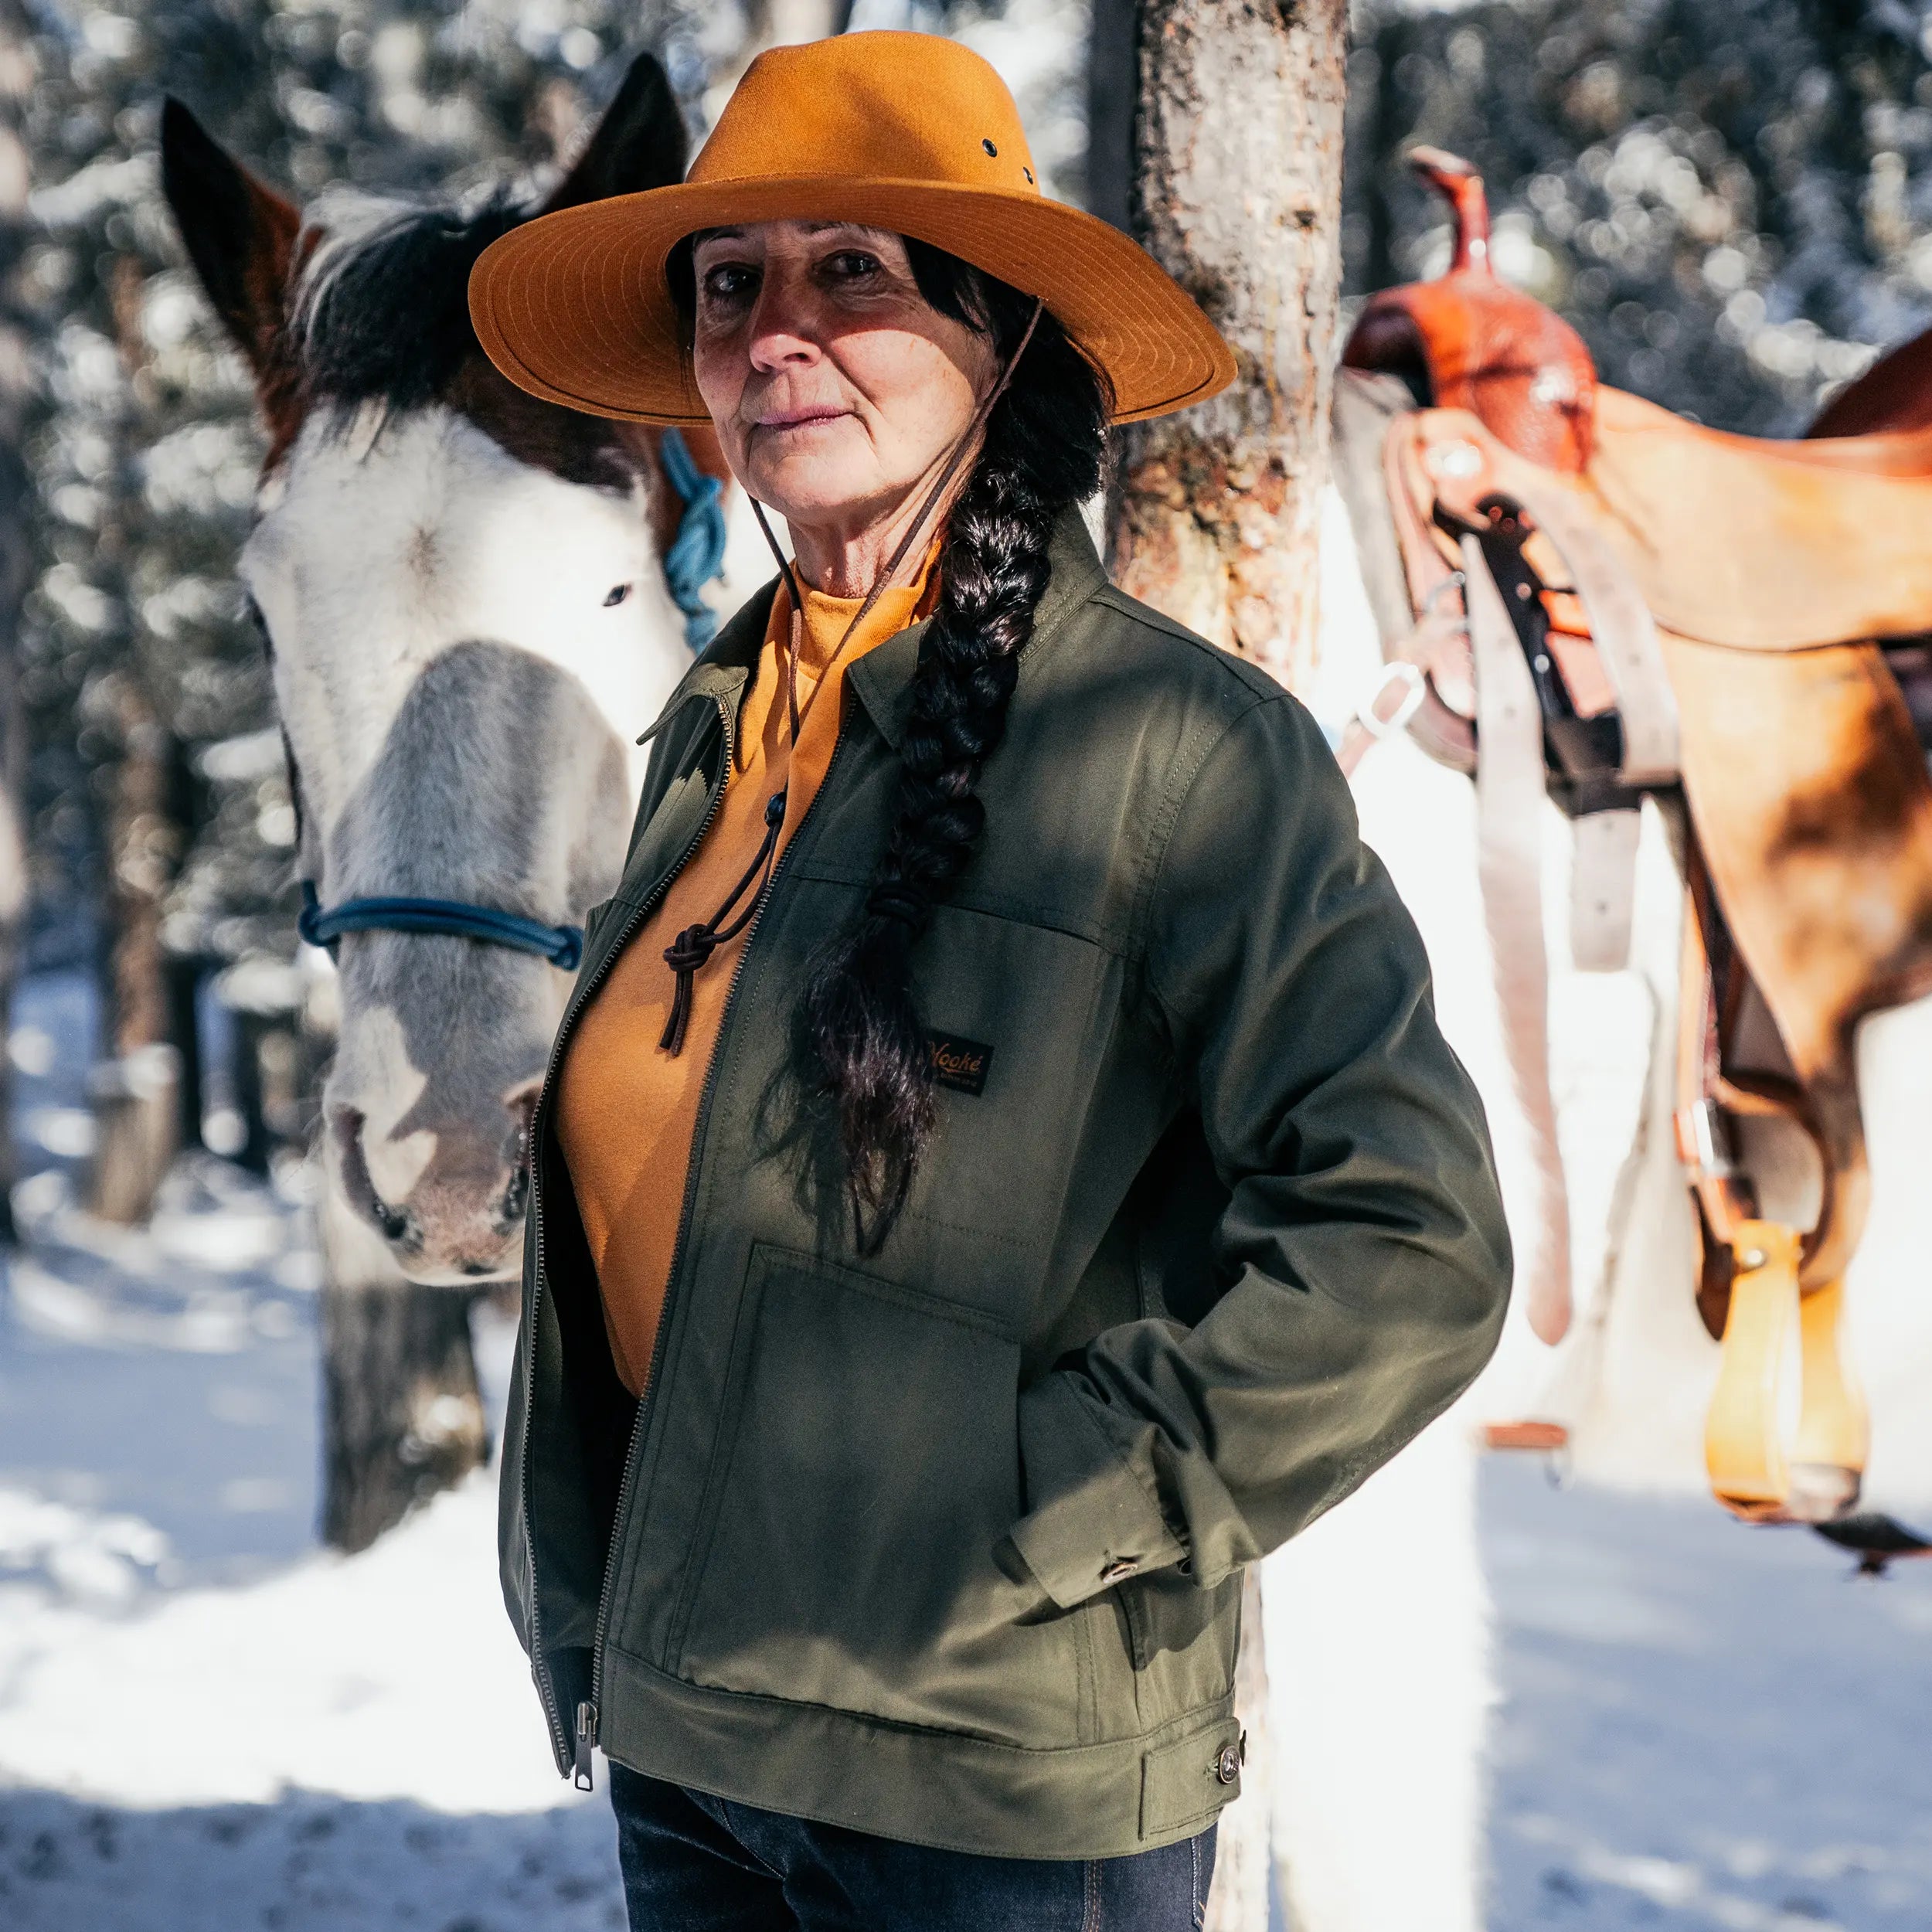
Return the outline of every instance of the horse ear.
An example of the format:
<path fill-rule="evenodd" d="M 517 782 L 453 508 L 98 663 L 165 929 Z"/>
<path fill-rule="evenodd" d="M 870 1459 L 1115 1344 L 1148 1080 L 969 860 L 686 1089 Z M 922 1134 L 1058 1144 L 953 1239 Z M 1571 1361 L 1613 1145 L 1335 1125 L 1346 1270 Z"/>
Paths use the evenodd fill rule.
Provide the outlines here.
<path fill-rule="evenodd" d="M 250 175 L 211 137 L 186 107 L 171 97 L 164 105 L 160 137 L 163 191 L 199 281 L 217 315 L 259 376 L 268 369 L 284 318 L 287 287 L 301 224 L 298 208 Z"/>
<path fill-rule="evenodd" d="M 585 148 L 547 200 L 543 212 L 548 213 L 617 195 L 676 184 L 682 179 L 689 153 L 689 135 L 666 73 L 655 57 L 647 53 L 638 56 Z"/>

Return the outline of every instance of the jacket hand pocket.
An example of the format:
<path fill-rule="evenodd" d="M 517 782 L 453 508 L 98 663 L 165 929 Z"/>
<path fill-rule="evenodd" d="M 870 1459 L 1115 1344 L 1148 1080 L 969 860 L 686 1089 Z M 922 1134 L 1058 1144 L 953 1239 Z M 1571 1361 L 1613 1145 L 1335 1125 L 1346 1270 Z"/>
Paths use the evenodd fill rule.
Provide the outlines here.
<path fill-rule="evenodd" d="M 1083 1668 L 1066 1618 L 1039 1618 L 1039 1594 L 1001 1573 L 992 1553 L 1019 1510 L 1018 1344 L 986 1315 L 850 1270 L 779 1250 L 754 1251 L 741 1321 L 749 1339 L 732 1372 L 726 1465 L 682 1643 L 680 1674 L 699 1685 L 815 1703 L 923 1727 L 961 1730 L 1033 1745 L 1077 1741 Z"/>

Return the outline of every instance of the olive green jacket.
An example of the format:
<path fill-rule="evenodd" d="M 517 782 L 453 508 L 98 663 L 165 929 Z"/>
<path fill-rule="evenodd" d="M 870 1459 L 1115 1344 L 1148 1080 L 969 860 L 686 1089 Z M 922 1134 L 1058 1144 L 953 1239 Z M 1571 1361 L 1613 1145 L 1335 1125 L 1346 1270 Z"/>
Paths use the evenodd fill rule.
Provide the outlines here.
<path fill-rule="evenodd" d="M 793 1077 L 795 1004 L 815 954 L 854 917 L 891 818 L 918 632 L 901 632 L 853 665 L 838 749 L 745 948 L 700 1109 L 665 1310 L 645 1398 L 634 1403 L 616 1380 L 549 1096 L 574 1019 L 709 823 L 770 596 L 756 597 L 692 668 L 661 719 L 623 883 L 591 918 L 580 976 L 537 1111 L 517 1372 L 502 1460 L 502 1571 L 563 1766 L 588 1773 L 590 1741 L 644 1773 L 780 1811 L 967 1852 L 1080 1859 L 1133 1852 L 1201 1831 L 1239 1788 L 1231 1687 L 1242 1569 L 1342 1498 L 1458 1396 L 1492 1352 L 1509 1291 L 1508 1241 L 1478 1097 L 1437 1029 L 1419 936 L 1357 830 L 1346 787 L 1317 727 L 1278 685 L 1111 587 L 1077 516 L 1066 517 L 998 750 L 981 778 L 984 840 L 914 955 L 918 1009 L 946 1055 L 934 1133 L 905 1209 L 876 1256 L 858 1257 L 825 1123 Z"/>

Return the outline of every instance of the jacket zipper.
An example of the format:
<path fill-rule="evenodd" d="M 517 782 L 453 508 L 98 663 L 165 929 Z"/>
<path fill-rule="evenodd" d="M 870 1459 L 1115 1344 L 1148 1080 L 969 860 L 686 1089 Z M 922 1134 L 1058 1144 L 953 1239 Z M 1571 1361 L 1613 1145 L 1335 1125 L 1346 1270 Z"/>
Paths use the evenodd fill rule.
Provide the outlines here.
<path fill-rule="evenodd" d="M 820 798 L 828 789 L 846 738 L 842 716 L 824 776 L 765 886 L 733 967 L 715 1041 L 701 1090 L 677 1235 L 667 1277 L 667 1288 L 643 1390 L 638 1398 L 601 1586 L 594 1634 L 591 1697 L 577 1709 L 573 1779 L 579 1790 L 592 1789 L 591 1749 L 598 1741 L 606 1630 L 617 1564 L 624 1543 L 632 1499 L 631 1464 L 666 1344 L 676 1282 L 686 1247 L 700 1163 L 701 1141 L 706 1130 L 719 1060 L 735 999 L 762 917 L 791 852 L 797 848 Z M 534 1604 L 534 1546 L 532 1543 L 532 1600 Z M 540 1277 L 540 1221 L 537 1238 Z"/>
<path fill-rule="evenodd" d="M 519 1501 L 530 1571 L 530 1646 L 534 1677 L 557 1759 L 570 1762 L 579 1787 L 590 1789 L 590 1746 L 595 1743 L 594 1652 L 593 1700 L 575 1712 L 575 1736 L 566 1732 L 542 1648 L 535 1542 L 532 1520 L 529 1425 L 533 1410 L 535 1338 L 545 1278 L 540 1178 L 545 1111 L 571 1028 L 636 930 L 655 910 L 696 849 L 719 811 L 729 780 L 734 719 L 723 698 L 715 698 L 725 740 L 726 774 L 710 801 L 706 815 L 677 860 L 624 925 L 615 943 L 608 948 L 594 978 L 578 988 L 560 1024 L 532 1117 L 530 1208 L 535 1264 L 522 1394 L 526 1426 L 519 1478 Z"/>

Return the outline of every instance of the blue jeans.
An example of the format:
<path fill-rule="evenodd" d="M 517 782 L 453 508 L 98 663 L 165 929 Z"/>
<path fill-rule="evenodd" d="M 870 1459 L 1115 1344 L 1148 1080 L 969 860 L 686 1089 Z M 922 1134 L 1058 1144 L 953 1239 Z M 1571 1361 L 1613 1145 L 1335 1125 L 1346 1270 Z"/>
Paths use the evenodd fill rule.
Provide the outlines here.
<path fill-rule="evenodd" d="M 611 1764 L 611 1786 L 631 1932 L 1195 1932 L 1202 1922 L 1215 1849 L 1215 1829 L 1156 1851 L 1093 1861 L 1055 1862 L 1007 1859 L 931 1849 L 741 1805 L 644 1776 Z"/>

